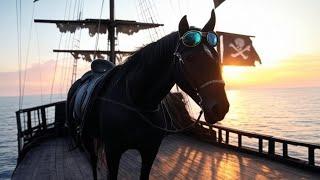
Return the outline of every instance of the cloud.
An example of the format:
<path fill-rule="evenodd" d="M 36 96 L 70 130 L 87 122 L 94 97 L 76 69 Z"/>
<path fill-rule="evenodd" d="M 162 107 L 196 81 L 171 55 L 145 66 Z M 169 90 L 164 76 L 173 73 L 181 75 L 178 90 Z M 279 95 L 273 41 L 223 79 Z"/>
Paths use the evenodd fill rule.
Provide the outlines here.
<path fill-rule="evenodd" d="M 55 68 L 56 60 L 49 60 L 39 64 L 34 64 L 29 67 L 26 71 L 21 72 L 22 76 L 21 82 L 25 81 L 23 77 L 26 72 L 26 77 L 24 95 L 38 95 L 42 93 L 45 94 L 49 94 L 51 91 L 51 85 L 53 80 Z M 19 71 L 12 72 L 0 72 L 0 96 L 15 96 L 19 95 Z M 57 66 L 57 71 L 56 71 L 54 84 L 53 93 L 66 93 L 66 88 L 67 90 L 66 84 L 70 84 L 71 72 L 71 68 L 67 68 L 67 65 L 60 61 Z"/>

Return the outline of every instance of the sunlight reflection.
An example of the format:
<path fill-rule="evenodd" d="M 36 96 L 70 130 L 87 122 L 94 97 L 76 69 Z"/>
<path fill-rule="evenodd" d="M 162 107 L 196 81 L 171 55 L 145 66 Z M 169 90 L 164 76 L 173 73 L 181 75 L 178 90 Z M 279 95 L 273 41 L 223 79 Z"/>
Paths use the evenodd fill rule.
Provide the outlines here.
<path fill-rule="evenodd" d="M 218 177 L 222 177 L 226 179 L 239 179 L 240 175 L 240 164 L 239 159 L 235 156 L 231 156 L 228 154 L 224 153 L 222 157 L 223 157 L 224 161 L 220 161 L 218 164 L 217 169 L 217 175 Z"/>

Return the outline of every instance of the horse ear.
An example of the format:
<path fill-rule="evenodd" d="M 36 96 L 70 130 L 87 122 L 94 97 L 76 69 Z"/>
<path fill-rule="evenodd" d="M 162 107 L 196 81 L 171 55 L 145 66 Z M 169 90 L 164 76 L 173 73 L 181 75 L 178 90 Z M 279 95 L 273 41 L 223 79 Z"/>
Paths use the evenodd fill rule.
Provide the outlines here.
<path fill-rule="evenodd" d="M 180 20 L 179 25 L 179 35 L 180 37 L 184 35 L 189 29 L 189 25 L 187 20 L 187 16 L 186 15 Z"/>
<path fill-rule="evenodd" d="M 211 12 L 211 16 L 209 20 L 205 26 L 203 27 L 202 31 L 204 32 L 213 31 L 214 27 L 215 27 L 216 19 L 214 8 Z"/>

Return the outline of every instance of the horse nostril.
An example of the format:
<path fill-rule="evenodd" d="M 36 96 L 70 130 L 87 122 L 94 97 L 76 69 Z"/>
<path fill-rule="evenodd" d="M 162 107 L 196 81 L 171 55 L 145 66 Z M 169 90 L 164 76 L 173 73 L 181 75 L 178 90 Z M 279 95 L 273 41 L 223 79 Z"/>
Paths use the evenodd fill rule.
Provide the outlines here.
<path fill-rule="evenodd" d="M 216 104 L 212 106 L 210 110 L 213 112 L 211 113 L 217 114 L 218 112 L 218 106 Z"/>

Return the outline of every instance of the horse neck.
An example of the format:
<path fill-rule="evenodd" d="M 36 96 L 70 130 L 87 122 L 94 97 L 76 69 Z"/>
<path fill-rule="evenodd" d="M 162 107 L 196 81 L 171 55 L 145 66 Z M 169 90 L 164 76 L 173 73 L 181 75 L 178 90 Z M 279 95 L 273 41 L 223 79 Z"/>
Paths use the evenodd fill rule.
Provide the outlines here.
<path fill-rule="evenodd" d="M 150 45 L 150 47 L 146 47 L 147 53 L 142 53 L 138 60 L 144 61 L 142 65 L 133 72 L 132 76 L 134 76 L 130 81 L 130 93 L 132 101 L 137 105 L 144 107 L 154 107 L 158 105 L 161 101 L 170 91 L 174 84 L 174 57 L 173 55 L 177 41 L 177 34 L 172 34 Z"/>

